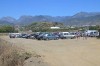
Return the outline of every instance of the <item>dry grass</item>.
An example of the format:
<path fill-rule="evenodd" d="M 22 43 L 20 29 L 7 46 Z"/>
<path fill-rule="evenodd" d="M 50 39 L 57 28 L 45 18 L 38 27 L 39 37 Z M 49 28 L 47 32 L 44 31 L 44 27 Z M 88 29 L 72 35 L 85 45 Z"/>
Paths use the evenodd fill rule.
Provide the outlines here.
<path fill-rule="evenodd" d="M 18 51 L 16 47 L 15 47 L 11 44 L 7 44 L 9 43 L 5 41 L 0 39 L 0 66 L 23 66 L 24 65 L 24 61 L 31 57 L 31 54 L 30 54 L 26 52 L 22 52 L 22 53 Z"/>
<path fill-rule="evenodd" d="M 9 33 L 0 33 L 0 36 L 5 36 L 9 35 Z"/>

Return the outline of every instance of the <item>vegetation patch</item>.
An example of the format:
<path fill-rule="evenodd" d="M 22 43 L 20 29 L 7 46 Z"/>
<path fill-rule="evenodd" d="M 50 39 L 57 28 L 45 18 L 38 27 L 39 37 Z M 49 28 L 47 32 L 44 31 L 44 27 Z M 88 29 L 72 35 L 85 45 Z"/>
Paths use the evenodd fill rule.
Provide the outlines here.
<path fill-rule="evenodd" d="M 0 66 L 24 66 L 24 61 L 30 58 L 31 56 L 31 54 L 26 52 L 22 52 L 21 54 L 21 52 L 17 50 L 18 49 L 13 46 L 6 43 L 9 43 L 5 41 L 0 39 Z"/>

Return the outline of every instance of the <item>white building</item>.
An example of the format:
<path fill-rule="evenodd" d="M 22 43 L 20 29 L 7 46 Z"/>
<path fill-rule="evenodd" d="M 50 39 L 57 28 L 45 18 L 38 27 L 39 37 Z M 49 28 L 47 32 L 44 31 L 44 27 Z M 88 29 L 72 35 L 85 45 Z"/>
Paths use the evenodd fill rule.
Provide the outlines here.
<path fill-rule="evenodd" d="M 60 29 L 60 27 L 50 27 L 50 29 Z"/>

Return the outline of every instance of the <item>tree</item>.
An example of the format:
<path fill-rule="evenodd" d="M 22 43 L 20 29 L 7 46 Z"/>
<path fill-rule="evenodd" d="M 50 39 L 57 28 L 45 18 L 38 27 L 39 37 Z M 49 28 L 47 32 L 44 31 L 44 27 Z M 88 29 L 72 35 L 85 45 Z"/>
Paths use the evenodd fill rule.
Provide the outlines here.
<path fill-rule="evenodd" d="M 90 25 L 89 30 L 98 30 L 99 28 L 98 24 L 97 26 L 91 26 Z"/>
<path fill-rule="evenodd" d="M 6 26 L 1 26 L 0 29 L 0 33 L 5 33 L 14 32 L 15 30 L 13 26 L 8 26 L 4 25 Z"/>

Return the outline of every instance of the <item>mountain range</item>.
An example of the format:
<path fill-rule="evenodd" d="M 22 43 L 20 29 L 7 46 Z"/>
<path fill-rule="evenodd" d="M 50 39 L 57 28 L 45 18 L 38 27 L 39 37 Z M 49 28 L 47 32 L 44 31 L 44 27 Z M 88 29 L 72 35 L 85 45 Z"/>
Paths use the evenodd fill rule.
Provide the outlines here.
<path fill-rule="evenodd" d="M 16 19 L 12 17 L 6 16 L 8 17 L 2 17 L 0 20 L 0 25 L 17 25 L 15 24 L 20 25 L 26 25 L 30 24 L 34 22 L 60 22 L 65 24 L 63 25 L 77 25 L 75 26 L 84 25 L 100 25 L 100 12 L 80 12 L 72 16 L 54 16 L 56 17 L 45 15 L 40 15 L 32 16 L 28 15 L 30 16 L 24 15 L 22 16 L 18 19 Z"/>

